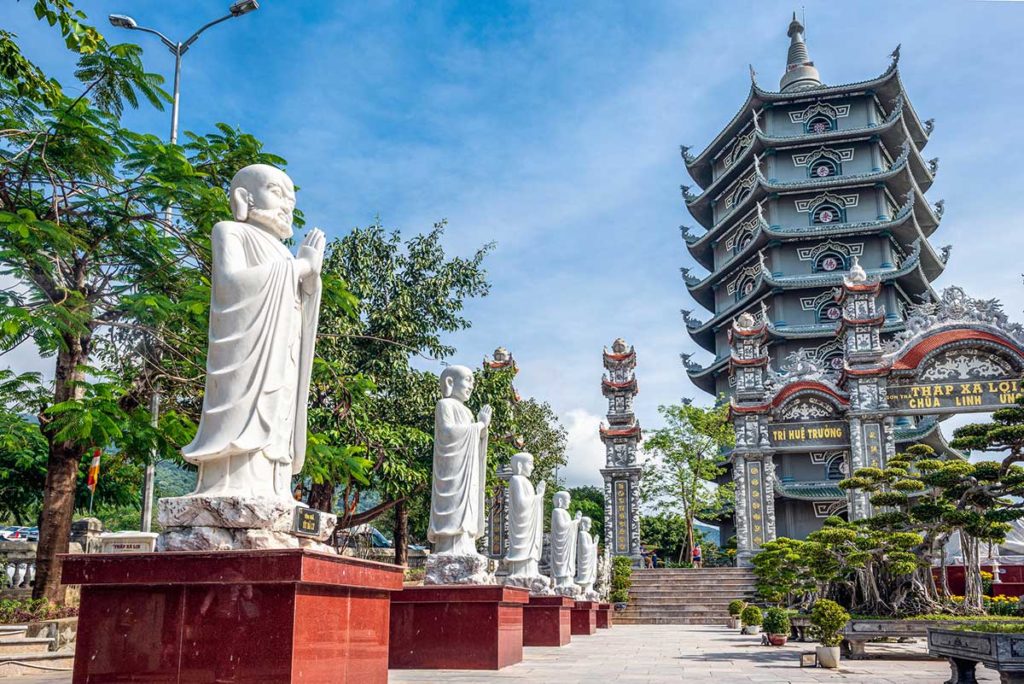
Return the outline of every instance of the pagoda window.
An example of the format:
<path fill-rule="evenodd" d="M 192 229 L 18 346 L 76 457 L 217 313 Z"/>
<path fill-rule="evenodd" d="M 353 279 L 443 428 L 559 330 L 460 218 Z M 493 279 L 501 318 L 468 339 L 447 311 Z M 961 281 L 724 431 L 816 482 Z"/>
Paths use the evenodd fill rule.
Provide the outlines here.
<path fill-rule="evenodd" d="M 734 255 L 738 254 L 748 245 L 754 240 L 754 231 L 752 230 L 741 235 L 735 242 L 732 251 Z"/>
<path fill-rule="evenodd" d="M 836 124 L 834 119 L 823 114 L 818 114 L 807 120 L 805 124 L 805 132 L 811 134 L 819 134 L 836 130 Z"/>
<path fill-rule="evenodd" d="M 845 222 L 845 213 L 843 209 L 835 204 L 830 202 L 823 202 L 815 207 L 811 213 L 811 225 L 824 225 Z"/>
<path fill-rule="evenodd" d="M 839 270 L 848 270 L 847 258 L 842 254 L 833 250 L 829 250 L 820 254 L 814 262 L 813 272 L 833 272 Z"/>
<path fill-rule="evenodd" d="M 829 158 L 819 158 L 807 167 L 809 177 L 814 178 L 826 178 L 842 174 L 841 164 Z"/>
<path fill-rule="evenodd" d="M 846 468 L 845 457 L 842 453 L 832 458 L 826 465 L 826 480 L 831 481 L 836 481 L 844 479 L 846 475 L 845 472 Z"/>
<path fill-rule="evenodd" d="M 746 276 L 741 279 L 736 288 L 735 295 L 735 301 L 740 301 L 754 292 L 756 288 L 756 279 L 752 276 Z"/>
<path fill-rule="evenodd" d="M 842 316 L 842 311 L 839 305 L 833 301 L 827 301 L 818 307 L 816 314 L 817 323 L 824 323 L 833 324 L 839 321 Z M 841 362 L 841 355 L 839 357 Z"/>

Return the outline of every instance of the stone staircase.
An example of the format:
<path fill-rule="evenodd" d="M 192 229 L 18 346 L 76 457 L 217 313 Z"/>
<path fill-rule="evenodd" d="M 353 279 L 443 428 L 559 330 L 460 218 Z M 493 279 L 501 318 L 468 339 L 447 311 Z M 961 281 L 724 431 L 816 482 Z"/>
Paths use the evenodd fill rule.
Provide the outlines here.
<path fill-rule="evenodd" d="M 665 624 L 724 625 L 728 623 L 727 604 L 735 598 L 752 599 L 755 591 L 755 576 L 750 568 L 722 568 L 680 569 L 637 569 L 633 571 L 629 602 L 624 611 L 614 614 L 616 624 Z"/>
<path fill-rule="evenodd" d="M 24 625 L 0 625 L 0 678 L 43 673 L 52 674 L 64 672 L 70 673 L 73 665 L 74 648 L 57 651 L 49 650 L 54 646 L 52 638 L 26 636 L 29 628 Z"/>

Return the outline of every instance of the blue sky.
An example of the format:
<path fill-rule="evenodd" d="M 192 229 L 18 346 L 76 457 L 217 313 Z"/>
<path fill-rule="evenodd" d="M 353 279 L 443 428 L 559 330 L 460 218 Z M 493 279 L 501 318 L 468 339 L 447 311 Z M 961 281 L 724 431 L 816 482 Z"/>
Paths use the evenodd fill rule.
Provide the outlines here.
<path fill-rule="evenodd" d="M 689 223 L 678 186 L 689 182 L 677 148 L 683 142 L 701 150 L 733 115 L 749 90 L 748 64 L 753 64 L 763 87 L 776 88 L 785 62 L 791 3 L 770 2 L 430 2 L 330 2 L 263 0 L 260 11 L 209 30 L 184 57 L 181 128 L 204 132 L 220 121 L 243 127 L 287 159 L 307 221 L 336 237 L 379 216 L 385 225 L 411 235 L 447 218 L 447 250 L 465 255 L 492 239 L 498 247 L 486 262 L 494 292 L 466 309 L 474 327 L 453 337 L 457 362 L 476 365 L 499 344 L 510 348 L 520 363 L 519 392 L 552 402 L 570 432 L 570 465 L 563 473 L 570 484 L 599 483 L 603 454 L 596 428 L 607 406 L 600 394 L 601 348 L 620 335 L 636 345 L 639 358 L 637 412 L 646 429 L 658 426 L 657 406 L 687 397 L 710 401 L 687 381 L 677 354 L 697 350 L 685 333 L 678 309 L 693 308 L 677 269 L 694 265 L 679 236 L 679 225 Z M 902 42 L 901 72 L 917 112 L 938 122 L 926 155 L 942 157 L 930 200 L 946 199 L 947 212 L 934 244 L 954 244 L 951 264 L 936 286 L 960 283 L 974 296 L 1001 298 L 1011 316 L 1020 320 L 1023 303 L 1019 259 L 1024 244 L 1019 195 L 1024 177 L 1021 106 L 1024 89 L 1024 2 L 806 2 L 808 48 L 826 84 L 863 80 L 883 72 L 893 47 Z M 95 0 L 78 4 L 112 41 L 139 41 L 149 69 L 171 77 L 172 57 L 154 37 L 111 28 L 102 17 L 117 11 L 179 39 L 224 11 L 227 1 Z M 35 22 L 28 0 L 0 7 L 0 24 L 18 33 L 29 57 L 67 81 L 73 65 L 53 31 Z M 169 114 L 145 110 L 127 115 L 131 126 L 166 136 Z M 46 368 L 25 349 L 7 361 L 20 368 Z"/>

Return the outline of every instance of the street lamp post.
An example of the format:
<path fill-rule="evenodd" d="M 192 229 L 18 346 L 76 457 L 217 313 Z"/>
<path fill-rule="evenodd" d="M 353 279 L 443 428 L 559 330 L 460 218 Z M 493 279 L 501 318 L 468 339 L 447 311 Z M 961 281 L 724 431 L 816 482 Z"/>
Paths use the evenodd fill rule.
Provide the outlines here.
<path fill-rule="evenodd" d="M 176 145 L 179 117 L 181 59 L 204 31 L 229 19 L 240 16 L 259 9 L 258 0 L 237 0 L 229 6 L 229 13 L 202 26 L 183 42 L 174 42 L 157 30 L 141 26 L 131 16 L 115 14 L 109 15 L 109 21 L 113 26 L 130 30 L 136 30 L 156 35 L 175 57 L 170 136 L 170 143 Z M 147 532 L 151 530 L 154 491 L 155 469 L 158 453 L 154 446 L 147 463 L 144 478 L 144 488 L 141 519 L 141 530 Z M 154 428 L 158 426 L 159 414 L 160 394 L 158 389 L 154 389 L 150 402 L 151 422 Z M 172 218 L 170 205 L 165 210 L 165 221 L 169 224 Z"/>

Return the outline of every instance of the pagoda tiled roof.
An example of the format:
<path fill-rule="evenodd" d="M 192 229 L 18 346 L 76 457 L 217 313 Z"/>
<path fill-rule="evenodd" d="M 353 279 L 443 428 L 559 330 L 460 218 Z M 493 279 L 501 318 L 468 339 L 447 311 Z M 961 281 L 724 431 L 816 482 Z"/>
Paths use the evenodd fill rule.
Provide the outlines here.
<path fill-rule="evenodd" d="M 771 193 L 785 194 L 867 186 L 882 182 L 893 187 L 895 196 L 905 196 L 906 192 L 917 189 L 923 193 L 932 180 L 930 173 L 926 178 L 926 187 L 922 188 L 915 177 L 910 162 L 912 145 L 905 144 L 900 154 L 887 169 L 856 174 L 848 174 L 819 178 L 809 178 L 792 181 L 783 181 L 765 178 L 757 161 L 753 165 L 752 172 L 755 177 L 751 191 L 725 215 L 715 221 L 711 198 L 707 193 L 688 199 L 687 207 L 690 212 L 709 232 L 720 232 L 720 227 L 728 224 L 733 217 L 743 216 L 757 203 Z"/>
<path fill-rule="evenodd" d="M 790 482 L 777 479 L 774 484 L 774 491 L 777 496 L 799 500 L 814 501 L 842 500 L 846 498 L 846 493 L 838 485 L 838 481 L 810 481 Z"/>
<path fill-rule="evenodd" d="M 720 195 L 720 190 L 728 187 L 748 170 L 753 157 L 767 150 L 800 148 L 826 145 L 841 141 L 865 140 L 874 137 L 881 138 L 889 150 L 898 150 L 907 139 L 912 139 L 903 120 L 904 104 L 903 97 L 899 97 L 890 112 L 881 123 L 854 128 L 829 131 L 821 133 L 803 133 L 787 136 L 778 136 L 770 135 L 762 131 L 755 120 L 754 129 L 749 135 L 751 141 L 738 157 L 720 175 L 704 187 L 699 197 L 716 197 Z M 913 145 L 915 154 L 920 158 L 921 154 L 917 146 Z"/>
<path fill-rule="evenodd" d="M 701 322 L 687 316 L 687 329 L 692 339 L 709 351 L 714 351 L 715 346 L 714 333 L 717 329 L 742 311 L 751 307 L 774 289 L 783 290 L 818 289 L 840 286 L 847 271 L 838 271 L 786 276 L 774 274 L 763 264 L 754 290 L 746 297 L 724 309 L 706 321 Z M 912 293 L 932 292 L 929 279 L 921 267 L 921 241 L 917 241 L 904 262 L 898 267 L 890 268 L 866 269 L 869 278 L 882 282 L 898 282 Z"/>
<path fill-rule="evenodd" d="M 715 379 L 719 373 L 723 371 L 727 367 L 730 357 L 728 355 L 718 357 L 708 365 L 703 367 L 696 363 L 689 361 L 688 356 L 684 361 L 688 377 L 695 386 L 704 391 L 711 394 L 715 394 Z"/>
<path fill-rule="evenodd" d="M 754 80 L 745 101 L 733 118 L 706 148 L 696 156 L 690 155 L 684 147 L 684 158 L 689 173 L 701 187 L 707 187 L 712 181 L 714 160 L 723 149 L 748 126 L 747 120 L 751 118 L 767 104 L 773 105 L 832 97 L 866 91 L 873 91 L 881 102 L 892 102 L 903 96 L 905 103 L 906 126 L 912 140 L 920 149 L 926 145 L 932 128 L 932 122 L 922 123 L 907 99 L 897 66 L 899 60 L 894 58 L 885 72 L 876 78 L 864 81 L 839 85 L 808 88 L 787 92 L 777 92 L 761 89 Z"/>
<path fill-rule="evenodd" d="M 606 427 L 603 423 L 599 428 L 600 436 L 602 440 L 609 438 L 620 437 L 635 437 L 639 439 L 642 435 L 642 431 L 639 423 L 634 423 L 633 425 L 625 428 L 620 428 Z"/>

